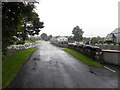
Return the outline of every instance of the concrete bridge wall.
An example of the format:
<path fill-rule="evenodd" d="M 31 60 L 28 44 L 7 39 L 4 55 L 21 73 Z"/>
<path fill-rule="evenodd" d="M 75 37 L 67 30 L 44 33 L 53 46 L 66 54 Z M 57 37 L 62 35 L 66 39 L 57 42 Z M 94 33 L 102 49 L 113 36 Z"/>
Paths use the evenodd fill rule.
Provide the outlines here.
<path fill-rule="evenodd" d="M 116 65 L 120 65 L 120 51 L 114 50 L 103 50 L 102 53 L 103 53 L 102 57 L 104 61 L 104 62 Z"/>

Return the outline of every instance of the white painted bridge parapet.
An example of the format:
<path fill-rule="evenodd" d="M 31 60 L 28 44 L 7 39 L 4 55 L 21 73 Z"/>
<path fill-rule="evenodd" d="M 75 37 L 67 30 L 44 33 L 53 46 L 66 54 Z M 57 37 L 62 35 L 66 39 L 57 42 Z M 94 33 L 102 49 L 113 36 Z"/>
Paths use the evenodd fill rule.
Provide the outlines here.
<path fill-rule="evenodd" d="M 120 65 L 120 51 L 116 50 L 102 50 L 103 54 L 103 60 L 107 63 L 118 65 Z"/>

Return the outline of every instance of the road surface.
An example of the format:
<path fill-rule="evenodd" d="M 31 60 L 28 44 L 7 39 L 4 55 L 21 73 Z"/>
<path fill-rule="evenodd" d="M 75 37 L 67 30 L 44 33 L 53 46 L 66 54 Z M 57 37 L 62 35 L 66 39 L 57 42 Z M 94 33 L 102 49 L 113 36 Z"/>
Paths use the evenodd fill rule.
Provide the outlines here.
<path fill-rule="evenodd" d="M 72 56 L 67 53 L 60 48 L 50 44 L 49 42 L 43 42 L 37 45 L 38 50 L 34 53 L 33 54 L 29 60 L 24 66 L 18 74 L 18 75 L 9 86 L 9 88 L 117 88 L 117 78 L 116 80 L 114 79 L 105 78 L 102 76 L 98 75 L 92 71 L 91 72 L 90 67 L 84 64 L 76 59 Z M 112 73 L 114 74 L 115 73 L 111 72 Z M 108 72 L 110 72 L 109 70 Z"/>

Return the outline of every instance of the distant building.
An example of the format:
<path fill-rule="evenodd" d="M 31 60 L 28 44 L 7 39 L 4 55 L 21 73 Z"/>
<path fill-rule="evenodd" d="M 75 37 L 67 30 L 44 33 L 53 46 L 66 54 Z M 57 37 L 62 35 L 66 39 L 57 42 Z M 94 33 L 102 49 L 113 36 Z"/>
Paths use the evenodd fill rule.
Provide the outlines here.
<path fill-rule="evenodd" d="M 57 40 L 59 43 L 67 43 L 68 42 L 68 38 L 61 36 L 62 37 L 58 37 Z"/>
<path fill-rule="evenodd" d="M 111 40 L 115 43 L 120 43 L 120 28 L 116 28 L 115 30 L 106 36 L 105 41 L 110 40 Z"/>
<path fill-rule="evenodd" d="M 57 39 L 58 38 L 54 37 L 50 39 L 50 43 L 57 43 Z"/>
<path fill-rule="evenodd" d="M 55 37 L 51 38 L 50 43 L 68 43 L 68 38 L 64 37 L 65 36 L 62 36 L 58 37 L 57 38 Z"/>

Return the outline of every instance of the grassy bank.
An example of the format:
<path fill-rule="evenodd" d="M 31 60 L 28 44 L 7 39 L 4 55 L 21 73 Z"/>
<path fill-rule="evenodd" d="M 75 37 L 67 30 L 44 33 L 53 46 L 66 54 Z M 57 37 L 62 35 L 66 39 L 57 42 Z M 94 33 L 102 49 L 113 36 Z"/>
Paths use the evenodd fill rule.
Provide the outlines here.
<path fill-rule="evenodd" d="M 4 88 L 8 86 L 9 84 L 13 79 L 14 78 L 15 78 L 17 74 L 22 67 L 29 58 L 32 53 L 38 49 L 35 48 L 29 48 L 31 49 L 24 50 L 20 52 L 16 53 L 13 55 L 4 57 L 2 61 L 2 87 Z"/>
<path fill-rule="evenodd" d="M 76 50 L 69 49 L 65 49 L 63 50 L 67 52 L 82 62 L 88 65 L 98 67 L 102 67 L 103 65 L 98 62 L 94 61 L 88 57 L 82 54 L 75 51 Z"/>
<path fill-rule="evenodd" d="M 26 40 L 25 43 L 28 43 L 37 44 L 41 42 L 35 42 Z"/>

